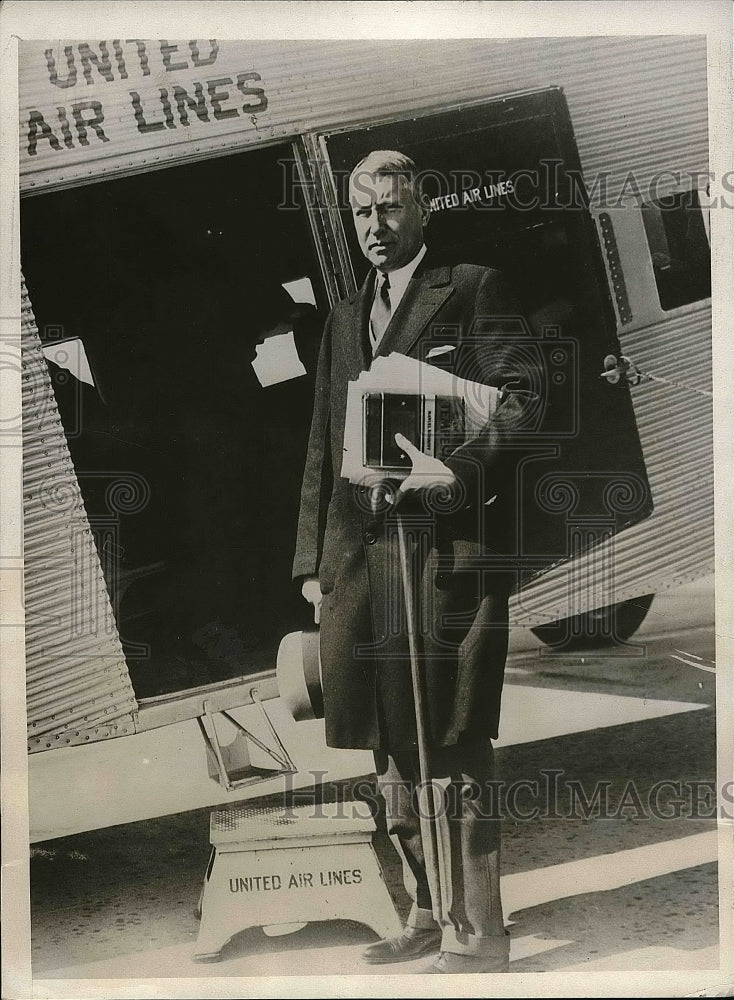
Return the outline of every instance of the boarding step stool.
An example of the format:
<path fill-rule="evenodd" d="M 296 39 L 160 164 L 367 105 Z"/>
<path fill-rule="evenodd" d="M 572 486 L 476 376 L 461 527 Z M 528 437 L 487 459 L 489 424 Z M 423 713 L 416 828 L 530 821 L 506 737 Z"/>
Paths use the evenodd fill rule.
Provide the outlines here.
<path fill-rule="evenodd" d="M 199 904 L 201 922 L 195 954 L 197 961 L 214 960 L 232 936 L 248 928 L 339 919 L 359 922 L 373 929 L 382 938 L 399 934 L 402 927 L 371 841 L 376 827 L 365 802 L 334 802 L 301 806 L 244 804 L 212 811 L 210 822 L 212 851 Z"/>

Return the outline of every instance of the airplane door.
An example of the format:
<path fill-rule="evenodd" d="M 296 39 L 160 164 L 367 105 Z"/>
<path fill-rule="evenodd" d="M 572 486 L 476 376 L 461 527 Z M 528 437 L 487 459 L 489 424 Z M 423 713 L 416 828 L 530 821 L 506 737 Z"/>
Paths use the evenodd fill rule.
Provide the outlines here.
<path fill-rule="evenodd" d="M 543 372 L 546 397 L 542 426 L 524 442 L 527 451 L 519 472 L 520 522 L 517 545 L 522 585 L 552 565 L 645 518 L 652 511 L 652 500 L 628 386 L 622 382 L 613 385 L 601 376 L 606 355 L 620 355 L 615 318 L 594 222 L 585 201 L 580 163 L 565 99 L 560 88 L 549 88 L 413 119 L 325 135 L 321 142 L 332 173 L 348 257 L 356 283 L 361 285 L 368 268 L 355 239 L 348 202 L 348 179 L 351 169 L 372 149 L 396 149 L 412 157 L 418 166 L 420 189 L 433 208 L 426 238 L 431 254 L 447 262 L 471 262 L 501 269 L 514 285 L 531 332 L 523 334 Z"/>

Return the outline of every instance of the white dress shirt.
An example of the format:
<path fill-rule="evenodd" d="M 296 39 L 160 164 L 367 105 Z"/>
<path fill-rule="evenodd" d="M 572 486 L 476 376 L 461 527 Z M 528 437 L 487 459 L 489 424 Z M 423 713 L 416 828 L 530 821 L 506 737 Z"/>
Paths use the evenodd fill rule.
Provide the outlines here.
<path fill-rule="evenodd" d="M 388 272 L 389 284 L 390 314 L 394 314 L 407 289 L 409 282 L 428 249 L 424 243 L 418 252 L 410 262 L 402 267 Z M 372 320 L 370 320 L 370 336 L 374 352 L 377 348 L 379 341 L 375 336 L 372 325 Z M 380 274 L 379 271 L 375 285 L 375 295 L 379 290 Z"/>

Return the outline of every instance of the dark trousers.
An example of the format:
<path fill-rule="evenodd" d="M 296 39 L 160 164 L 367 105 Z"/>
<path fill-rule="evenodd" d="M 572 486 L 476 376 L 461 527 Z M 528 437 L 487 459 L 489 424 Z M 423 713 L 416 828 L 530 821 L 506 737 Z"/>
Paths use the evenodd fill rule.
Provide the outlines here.
<path fill-rule="evenodd" d="M 491 785 L 494 775 L 494 757 L 491 742 L 437 748 L 431 751 L 431 777 L 445 787 L 444 808 L 438 818 L 439 834 L 446 848 L 442 852 L 449 870 L 449 883 L 444 894 L 447 905 L 441 918 L 434 882 L 426 866 L 420 819 L 417 788 L 420 783 L 417 751 L 374 752 L 379 789 L 385 799 L 388 831 L 402 859 L 405 885 L 414 903 L 407 922 L 410 926 L 428 928 L 440 923 L 443 933 L 441 950 L 469 954 L 493 954 L 507 951 L 508 943 L 504 930 L 500 891 L 500 830 L 499 809 Z"/>

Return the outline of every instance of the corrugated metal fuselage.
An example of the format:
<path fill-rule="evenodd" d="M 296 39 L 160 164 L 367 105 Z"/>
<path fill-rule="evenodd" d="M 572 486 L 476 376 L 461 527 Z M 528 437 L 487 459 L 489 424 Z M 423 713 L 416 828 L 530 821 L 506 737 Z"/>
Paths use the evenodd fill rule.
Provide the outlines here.
<path fill-rule="evenodd" d="M 710 573 L 713 567 L 713 493 L 710 301 L 662 311 L 639 217 L 639 198 L 704 187 L 708 167 L 706 49 L 703 38 L 640 38 L 574 38 L 455 41 L 180 43 L 176 52 L 166 43 L 23 42 L 20 72 L 21 194 L 29 196 L 288 141 L 302 162 L 317 152 L 321 135 L 461 107 L 512 92 L 555 85 L 564 91 L 595 219 L 607 212 L 616 236 L 616 261 L 607 253 L 610 293 L 618 309 L 618 333 L 623 351 L 659 380 L 642 383 L 631 391 L 655 510 L 648 519 L 540 578 L 513 599 L 513 620 L 527 627 L 673 586 Z M 30 303 L 24 299 L 25 554 L 28 676 L 29 748 L 34 751 L 134 732 L 139 708 L 129 680 L 100 567 L 44 368 Z M 333 301 L 353 285 L 337 221 L 319 206 L 310 214 L 326 289 Z M 618 268 L 626 281 L 627 300 L 619 295 Z M 50 485 L 53 503 L 42 500 Z"/>

